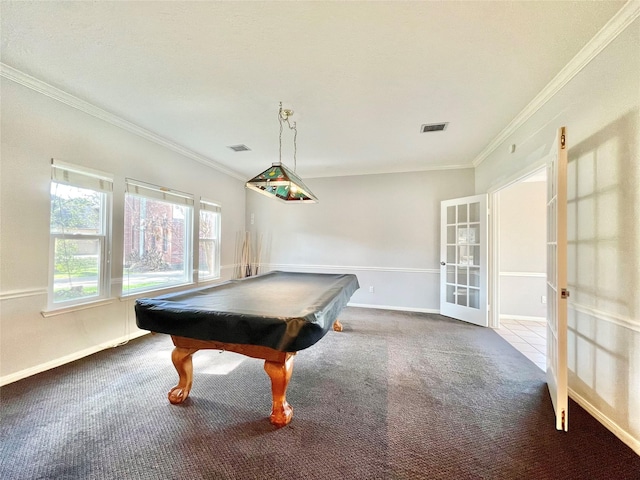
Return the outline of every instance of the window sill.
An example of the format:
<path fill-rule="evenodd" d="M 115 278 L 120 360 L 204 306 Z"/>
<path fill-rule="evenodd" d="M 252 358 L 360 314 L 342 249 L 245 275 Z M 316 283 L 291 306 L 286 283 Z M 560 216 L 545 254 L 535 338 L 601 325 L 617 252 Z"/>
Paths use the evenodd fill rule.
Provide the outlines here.
<path fill-rule="evenodd" d="M 176 285 L 169 287 L 141 292 L 137 292 L 120 296 L 119 300 L 123 302 L 126 301 L 134 300 L 138 298 L 145 298 L 154 297 L 170 293 L 178 292 L 182 290 L 186 287 L 193 287 L 197 285 L 192 282 L 187 283 Z"/>
<path fill-rule="evenodd" d="M 116 300 L 113 298 L 107 298 L 109 299 L 104 299 L 65 307 L 41 311 L 41 315 L 46 318 L 69 313 L 82 310 L 103 306 L 114 302 Z"/>

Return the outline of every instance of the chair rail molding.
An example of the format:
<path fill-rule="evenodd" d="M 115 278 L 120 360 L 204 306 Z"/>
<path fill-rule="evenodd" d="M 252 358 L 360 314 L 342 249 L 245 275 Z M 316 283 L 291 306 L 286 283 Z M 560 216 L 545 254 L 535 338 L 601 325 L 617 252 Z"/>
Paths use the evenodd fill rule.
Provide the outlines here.
<path fill-rule="evenodd" d="M 582 305 L 577 303 L 569 302 L 567 307 L 574 310 L 577 312 L 590 316 L 599 320 L 614 324 L 621 327 L 635 332 L 640 333 L 640 322 L 629 317 L 614 313 L 602 311 L 586 305 Z"/>
<path fill-rule="evenodd" d="M 276 270 L 284 269 L 285 270 L 322 270 L 355 271 L 367 271 L 390 272 L 419 273 L 440 274 L 440 269 L 438 268 L 433 269 L 421 268 L 395 267 L 363 266 L 320 265 L 299 264 L 260 264 L 261 269 Z"/>
<path fill-rule="evenodd" d="M 21 298 L 39 296 L 48 294 L 48 290 L 45 288 L 38 288 L 34 289 L 30 289 L 12 290 L 4 292 L 0 292 L 0 301 L 11 300 Z"/>

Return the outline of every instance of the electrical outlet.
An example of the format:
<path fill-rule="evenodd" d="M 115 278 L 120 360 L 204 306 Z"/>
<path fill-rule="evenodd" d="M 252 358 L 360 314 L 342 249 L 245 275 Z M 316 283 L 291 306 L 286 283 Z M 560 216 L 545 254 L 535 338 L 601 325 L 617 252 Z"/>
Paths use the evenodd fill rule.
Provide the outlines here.
<path fill-rule="evenodd" d="M 369 293 L 374 293 L 374 286 L 370 286 L 369 289 Z"/>
<path fill-rule="evenodd" d="M 546 304 L 547 302 L 547 297 L 545 296 L 541 296 L 541 302 L 542 304 Z"/>

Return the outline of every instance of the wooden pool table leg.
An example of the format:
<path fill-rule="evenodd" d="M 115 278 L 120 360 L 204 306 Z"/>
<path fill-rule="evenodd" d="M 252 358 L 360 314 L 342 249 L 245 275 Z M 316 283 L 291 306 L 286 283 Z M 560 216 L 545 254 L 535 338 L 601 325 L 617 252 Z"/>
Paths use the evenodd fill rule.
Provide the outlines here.
<path fill-rule="evenodd" d="M 277 427 L 281 427 L 285 426 L 292 420 L 293 410 L 286 400 L 286 392 L 293 368 L 293 354 L 283 361 L 275 361 L 265 360 L 264 369 L 271 379 L 272 389 L 272 411 L 270 417 L 270 422 Z"/>
<path fill-rule="evenodd" d="M 340 322 L 339 320 L 335 320 L 334 324 L 333 325 L 333 330 L 337 332 L 342 332 L 343 330 L 343 326 Z"/>
<path fill-rule="evenodd" d="M 190 393 L 193 381 L 193 369 L 192 356 L 198 349 L 178 347 L 174 347 L 171 358 L 175 368 L 179 376 L 179 381 L 178 385 L 172 388 L 168 394 L 168 398 L 171 404 L 179 404 L 184 402 Z"/>

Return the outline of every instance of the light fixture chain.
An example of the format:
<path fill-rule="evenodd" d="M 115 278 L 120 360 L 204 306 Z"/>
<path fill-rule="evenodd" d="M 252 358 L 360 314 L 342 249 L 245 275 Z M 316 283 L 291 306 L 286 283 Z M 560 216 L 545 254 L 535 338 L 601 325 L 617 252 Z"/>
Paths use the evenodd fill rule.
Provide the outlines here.
<path fill-rule="evenodd" d="M 297 122 L 290 120 L 294 112 L 290 109 L 283 109 L 280 101 L 278 114 L 279 128 L 279 163 L 272 163 L 271 167 L 245 183 L 246 187 L 268 196 L 274 198 L 290 203 L 317 203 L 317 198 L 309 190 L 295 173 L 297 169 Z M 294 166 L 292 171 L 282 163 L 282 139 L 284 126 L 282 126 L 285 121 L 289 129 L 293 131 L 293 154 Z"/>
<path fill-rule="evenodd" d="M 294 151 L 293 155 L 294 161 L 294 172 L 296 172 L 297 164 L 297 133 L 296 122 L 293 122 L 294 140 L 293 145 L 294 143 Z"/>
<path fill-rule="evenodd" d="M 282 140 L 283 124 L 282 119 L 283 121 L 282 114 L 282 102 L 280 102 L 279 113 L 278 111 L 279 127 L 279 162 L 282 163 Z"/>
<path fill-rule="evenodd" d="M 297 129 L 296 122 L 291 123 L 289 119 L 290 116 L 293 115 L 293 111 L 288 109 L 283 110 L 282 105 L 280 101 L 279 106 L 278 118 L 280 127 L 279 138 L 279 160 L 282 164 L 282 142 L 283 122 L 287 123 L 288 128 L 294 132 L 293 144 L 294 150 L 293 154 L 294 164 L 294 173 L 297 168 Z"/>

